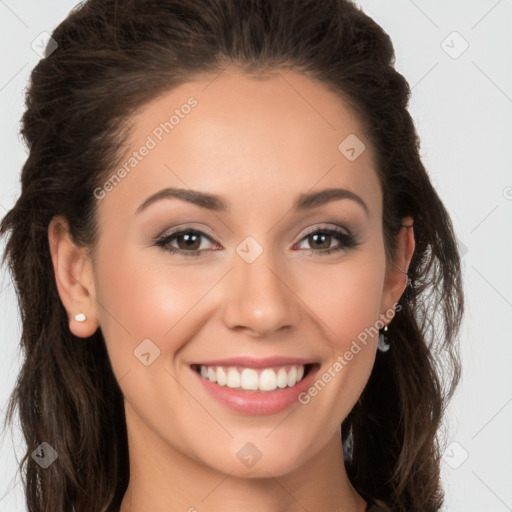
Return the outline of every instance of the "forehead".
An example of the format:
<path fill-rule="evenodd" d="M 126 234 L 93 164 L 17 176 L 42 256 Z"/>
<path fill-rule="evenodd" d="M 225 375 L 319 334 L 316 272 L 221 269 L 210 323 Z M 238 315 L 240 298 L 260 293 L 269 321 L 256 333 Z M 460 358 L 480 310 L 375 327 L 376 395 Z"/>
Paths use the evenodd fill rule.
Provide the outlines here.
<path fill-rule="evenodd" d="M 379 187 L 374 164 L 372 148 L 363 131 L 361 122 L 343 99 L 320 82 L 300 74 L 285 70 L 261 77 L 225 69 L 220 75 L 207 76 L 181 85 L 147 103 L 131 120 L 132 131 L 121 165 L 128 163 L 123 183 L 109 194 L 109 200 L 138 200 L 164 186 L 189 188 L 225 195 L 231 193 L 241 199 L 246 207 L 253 202 L 260 205 L 263 198 L 268 201 L 274 193 L 297 195 L 316 187 L 323 188 L 341 186 L 351 187 L 365 193 L 370 202 L 379 201 Z"/>

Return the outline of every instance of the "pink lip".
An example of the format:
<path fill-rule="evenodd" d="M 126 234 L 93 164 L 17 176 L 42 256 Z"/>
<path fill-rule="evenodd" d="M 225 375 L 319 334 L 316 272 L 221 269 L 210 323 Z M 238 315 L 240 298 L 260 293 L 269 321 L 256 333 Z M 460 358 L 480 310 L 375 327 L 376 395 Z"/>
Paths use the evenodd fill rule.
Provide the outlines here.
<path fill-rule="evenodd" d="M 298 396 L 309 388 L 313 382 L 320 366 L 316 363 L 304 378 L 293 387 L 279 388 L 273 391 L 264 392 L 229 388 L 225 386 L 221 386 L 204 378 L 195 369 L 191 370 L 205 390 L 220 403 L 239 413 L 254 415 L 267 415 L 279 413 L 298 403 Z M 245 361 L 242 365 L 247 367 L 247 357 L 227 360 L 201 363 L 206 366 L 233 366 L 241 361 Z M 280 359 L 273 358 L 265 360 L 266 367 L 274 366 L 277 360 L 279 365 L 283 365 L 282 360 L 289 364 L 308 364 L 289 359 Z M 252 368 L 259 367 L 253 365 Z"/>
<path fill-rule="evenodd" d="M 286 356 L 278 357 L 254 358 L 244 356 L 205 361 L 191 363 L 191 365 L 218 366 L 227 366 L 253 368 L 269 368 L 277 366 L 298 365 L 314 364 L 316 361 L 309 359 L 285 357 Z"/>

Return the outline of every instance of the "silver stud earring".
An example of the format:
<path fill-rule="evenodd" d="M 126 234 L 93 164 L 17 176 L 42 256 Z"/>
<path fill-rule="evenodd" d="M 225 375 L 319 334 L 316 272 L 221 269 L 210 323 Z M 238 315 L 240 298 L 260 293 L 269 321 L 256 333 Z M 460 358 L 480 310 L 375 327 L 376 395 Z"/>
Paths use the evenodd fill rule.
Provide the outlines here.
<path fill-rule="evenodd" d="M 379 335 L 378 343 L 378 347 L 376 348 L 382 352 L 386 352 L 389 350 L 390 346 L 386 341 L 386 337 L 383 332 L 380 332 Z M 386 325 L 383 329 L 384 333 L 388 331 L 388 326 Z"/>
<path fill-rule="evenodd" d="M 85 322 L 87 319 L 85 314 L 83 313 L 79 313 L 73 318 L 78 322 Z"/>

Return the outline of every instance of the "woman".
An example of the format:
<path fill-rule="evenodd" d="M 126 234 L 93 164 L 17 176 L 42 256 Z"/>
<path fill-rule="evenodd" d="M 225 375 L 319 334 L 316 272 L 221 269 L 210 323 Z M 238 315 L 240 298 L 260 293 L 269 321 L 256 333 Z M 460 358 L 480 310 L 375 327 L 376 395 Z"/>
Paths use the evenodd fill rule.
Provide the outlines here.
<path fill-rule="evenodd" d="M 22 195 L 1 222 L 1 233 L 9 234 L 5 255 L 17 285 L 23 321 L 22 343 L 25 359 L 7 412 L 10 420 L 17 406 L 27 444 L 25 490 L 29 511 L 296 511 L 438 511 L 443 503 L 438 433 L 444 409 L 458 382 L 460 370 L 456 340 L 463 310 L 460 264 L 451 221 L 420 160 L 418 138 L 407 108 L 410 87 L 394 68 L 393 47 L 385 31 L 347 0 L 196 0 L 86 0 L 54 31 L 52 48 L 33 71 L 21 130 L 30 151 L 22 172 Z M 440 368 L 448 368 L 445 389 Z"/>

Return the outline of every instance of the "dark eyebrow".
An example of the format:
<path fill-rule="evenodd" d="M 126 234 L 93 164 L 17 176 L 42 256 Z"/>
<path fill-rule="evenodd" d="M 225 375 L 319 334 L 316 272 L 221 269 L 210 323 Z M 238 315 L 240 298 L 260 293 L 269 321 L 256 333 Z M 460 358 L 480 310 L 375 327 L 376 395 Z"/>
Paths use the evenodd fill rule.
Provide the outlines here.
<path fill-rule="evenodd" d="M 174 198 L 189 202 L 206 209 L 214 211 L 228 211 L 228 206 L 221 198 L 217 196 L 197 191 L 182 189 L 167 188 L 161 190 L 150 196 L 137 208 L 136 213 L 137 214 L 146 208 L 151 204 L 156 201 L 167 198 Z"/>
<path fill-rule="evenodd" d="M 136 213 L 137 214 L 156 201 L 168 198 L 174 198 L 186 201 L 208 210 L 225 212 L 229 210 L 228 205 L 218 196 L 197 191 L 183 189 L 165 188 L 150 196 L 137 208 Z M 358 203 L 364 210 L 367 215 L 370 213 L 367 205 L 361 197 L 349 190 L 341 188 L 332 188 L 312 193 L 306 193 L 299 195 L 294 205 L 294 210 L 305 210 L 321 206 L 333 200 L 344 199 L 349 199 Z"/>
<path fill-rule="evenodd" d="M 344 199 L 349 199 L 354 201 L 360 205 L 368 216 L 369 214 L 369 210 L 367 205 L 361 197 L 348 189 L 340 188 L 332 188 L 330 189 L 326 189 L 318 192 L 301 194 L 298 198 L 294 206 L 295 210 L 304 210 L 320 206 L 333 200 Z"/>

